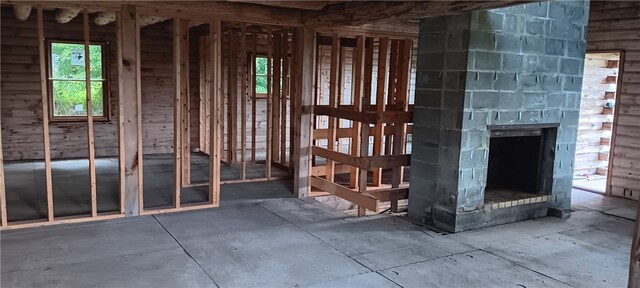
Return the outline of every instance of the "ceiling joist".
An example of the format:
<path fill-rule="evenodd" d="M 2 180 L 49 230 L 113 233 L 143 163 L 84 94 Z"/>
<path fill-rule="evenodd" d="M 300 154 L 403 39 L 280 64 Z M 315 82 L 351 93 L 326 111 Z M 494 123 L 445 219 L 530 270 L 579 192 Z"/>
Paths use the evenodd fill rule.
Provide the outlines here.
<path fill-rule="evenodd" d="M 329 6 L 319 11 L 308 11 L 303 14 L 304 24 L 313 27 L 334 27 L 357 26 L 379 22 L 415 20 L 428 17 L 458 14 L 483 9 L 495 8 L 507 6 L 519 3 L 531 2 L 532 1 L 510 0 L 503 1 L 378 1 L 355 1 L 342 3 Z"/>

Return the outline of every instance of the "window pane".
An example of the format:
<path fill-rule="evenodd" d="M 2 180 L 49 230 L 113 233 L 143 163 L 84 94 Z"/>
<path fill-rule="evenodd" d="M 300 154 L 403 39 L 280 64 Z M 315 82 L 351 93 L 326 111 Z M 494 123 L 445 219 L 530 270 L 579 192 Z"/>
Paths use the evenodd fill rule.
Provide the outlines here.
<path fill-rule="evenodd" d="M 267 77 L 265 76 L 256 76 L 256 93 L 267 93 Z"/>
<path fill-rule="evenodd" d="M 267 68 L 266 70 L 267 64 L 267 58 L 261 57 L 256 57 L 256 75 L 266 75 L 267 73 Z"/>
<path fill-rule="evenodd" d="M 103 80 L 102 53 L 102 45 L 89 45 L 90 55 L 90 75 L 92 80 Z"/>
<path fill-rule="evenodd" d="M 102 82 L 98 82 L 92 81 L 91 84 L 92 98 L 91 96 L 92 102 L 92 116 L 96 117 L 105 116 L 103 109 L 104 109 L 104 103 L 103 84 Z"/>
<path fill-rule="evenodd" d="M 76 43 L 51 43 L 51 49 L 50 62 L 53 79 L 70 79 L 85 80 L 85 70 L 84 45 Z M 90 45 L 91 77 L 93 79 L 102 79 L 102 50 L 100 45 Z"/>
<path fill-rule="evenodd" d="M 86 116 L 86 90 L 84 81 L 53 81 L 53 116 Z M 93 109 L 92 116 L 104 116 L 103 105 L 102 82 L 92 82 L 91 84 Z"/>

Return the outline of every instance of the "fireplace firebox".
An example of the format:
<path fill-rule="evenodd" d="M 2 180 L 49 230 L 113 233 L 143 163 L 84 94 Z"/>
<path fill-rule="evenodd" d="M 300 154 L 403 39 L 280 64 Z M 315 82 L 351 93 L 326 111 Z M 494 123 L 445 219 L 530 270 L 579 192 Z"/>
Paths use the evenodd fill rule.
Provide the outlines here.
<path fill-rule="evenodd" d="M 485 191 L 485 203 L 494 203 L 536 197 L 551 194 L 551 188 L 553 173 L 554 149 L 557 125 L 498 125 L 500 126 L 489 126 L 490 134 L 489 150 Z"/>

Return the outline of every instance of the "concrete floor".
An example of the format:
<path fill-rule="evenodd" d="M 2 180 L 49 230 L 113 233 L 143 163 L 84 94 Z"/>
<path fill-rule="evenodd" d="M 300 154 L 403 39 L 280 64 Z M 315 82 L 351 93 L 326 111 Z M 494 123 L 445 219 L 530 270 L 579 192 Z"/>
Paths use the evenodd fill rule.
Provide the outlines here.
<path fill-rule="evenodd" d="M 46 218 L 47 208 L 45 186 L 45 174 L 43 161 L 5 161 L 4 165 L 6 180 L 7 209 L 9 221 L 29 220 Z M 52 160 L 52 175 L 54 212 L 56 217 L 89 214 L 91 208 L 89 168 L 87 159 Z M 143 181 L 144 185 L 144 208 L 162 207 L 172 205 L 173 197 L 173 154 L 144 155 Z M 119 179 L 117 158 L 98 158 L 96 162 L 97 202 L 99 212 L 110 212 L 119 210 Z M 253 189 L 254 184 L 247 184 L 245 189 L 239 189 L 245 184 L 230 184 L 222 186 L 221 200 L 279 198 L 291 196 L 291 181 L 277 181 L 267 185 L 268 189 Z M 208 182 L 209 160 L 207 154 L 191 153 L 191 183 Z M 181 192 L 181 204 L 187 204 L 208 201 L 208 186 L 183 188 Z M 222 165 L 221 181 L 241 179 L 240 166 L 232 166 Z M 265 164 L 248 164 L 247 169 L 247 179 L 265 177 Z M 274 166 L 271 173 L 275 177 L 283 177 L 288 175 L 288 171 Z"/>
<path fill-rule="evenodd" d="M 272 199 L 249 202 L 237 201 L 216 209 L 128 218 L 99 222 L 1 232 L 1 287 L 307 287 L 622 287 L 626 285 L 631 238 L 634 222 L 623 217 L 633 215 L 635 201 L 605 197 L 596 194 L 575 191 L 573 216 L 567 221 L 549 217 L 450 235 L 436 233 L 410 223 L 405 217 L 384 215 L 352 218 L 310 199 Z"/>

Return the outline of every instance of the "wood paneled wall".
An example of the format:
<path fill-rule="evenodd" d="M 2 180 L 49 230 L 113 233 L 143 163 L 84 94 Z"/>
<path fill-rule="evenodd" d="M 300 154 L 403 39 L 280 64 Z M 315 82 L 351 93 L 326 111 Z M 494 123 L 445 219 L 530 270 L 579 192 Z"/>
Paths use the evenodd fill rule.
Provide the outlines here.
<path fill-rule="evenodd" d="M 593 1 L 591 5 L 587 37 L 587 51 L 610 50 L 625 50 L 621 71 L 621 85 L 617 104 L 617 122 L 614 126 L 614 132 L 612 150 L 613 155 L 612 160 L 610 184 L 612 195 L 638 199 L 640 195 L 640 33 L 640 3 L 632 1 L 605 1 L 599 2 Z"/>
<path fill-rule="evenodd" d="M 40 93 L 37 31 L 35 13 L 32 13 L 27 21 L 20 21 L 16 19 L 10 7 L 2 7 L 1 28 L 1 103 L 3 151 L 5 160 L 43 159 L 42 105 Z M 143 128 L 143 150 L 145 154 L 164 153 L 171 153 L 173 142 L 173 116 L 172 99 L 174 91 L 173 76 L 172 30 L 170 20 L 141 28 L 141 61 Z M 109 122 L 94 122 L 96 157 L 116 156 L 118 152 L 117 126 L 118 106 L 116 48 L 116 23 L 100 26 L 90 23 L 90 36 L 92 41 L 109 41 L 109 71 L 110 75 L 109 88 Z M 88 157 L 86 122 L 57 123 L 53 121 L 50 125 L 51 153 L 52 159 Z M 55 21 L 53 11 L 44 11 L 45 37 L 53 39 L 82 40 L 82 17 L 77 17 L 68 23 L 60 24 Z M 197 50 L 191 53 L 191 102 L 197 113 L 191 113 L 191 123 L 192 147 L 197 147 L 198 135 L 198 67 Z"/>

